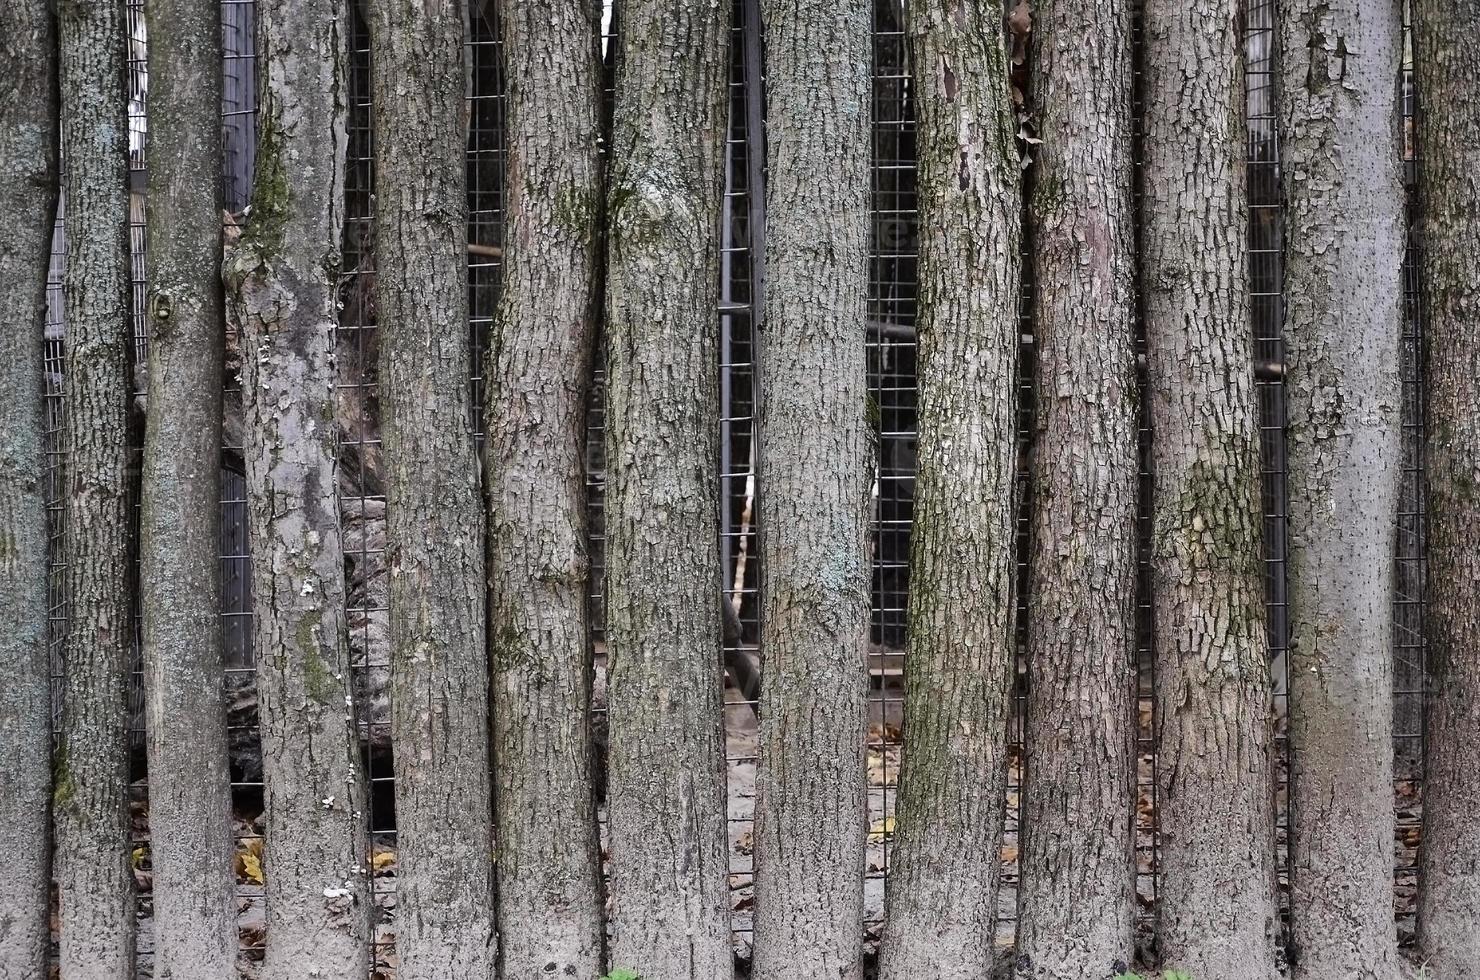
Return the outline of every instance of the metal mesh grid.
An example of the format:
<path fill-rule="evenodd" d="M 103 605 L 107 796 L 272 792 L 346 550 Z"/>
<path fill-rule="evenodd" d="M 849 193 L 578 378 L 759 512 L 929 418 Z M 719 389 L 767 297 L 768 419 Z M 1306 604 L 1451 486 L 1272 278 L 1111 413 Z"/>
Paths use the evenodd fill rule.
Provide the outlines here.
<path fill-rule="evenodd" d="M 1275 0 L 1254 0 L 1248 10 L 1245 39 L 1245 66 L 1248 152 L 1246 159 L 1248 214 L 1246 254 L 1254 360 L 1258 363 L 1284 365 L 1282 274 L 1281 201 L 1279 174 Z M 1288 700 L 1288 604 L 1286 585 L 1285 399 L 1282 380 L 1256 377 L 1255 386 L 1260 422 L 1266 608 L 1275 718 L 1276 850 L 1281 914 L 1287 929 L 1289 909 L 1289 748 L 1286 723 Z"/>
<path fill-rule="evenodd" d="M 917 219 L 915 117 L 902 5 L 896 0 L 876 0 L 874 7 L 871 231 L 867 339 L 868 386 L 878 424 L 874 524 L 871 537 L 872 601 L 868 766 L 870 830 L 865 888 L 866 932 L 871 947 L 881 934 L 888 869 L 888 844 L 892 833 L 902 737 L 904 648 L 906 643 L 909 542 L 915 487 L 917 409 L 915 324 L 917 289 Z"/>
<path fill-rule="evenodd" d="M 1420 877 L 1419 856 L 1423 767 L 1426 651 L 1423 629 L 1424 612 L 1425 540 L 1423 326 L 1418 275 L 1419 237 L 1419 166 L 1415 128 L 1417 95 L 1414 75 L 1411 6 L 1405 2 L 1401 83 L 1402 151 L 1406 200 L 1406 248 L 1402 270 L 1404 314 L 1400 355 L 1402 395 L 1402 468 L 1395 545 L 1393 650 L 1394 654 L 1395 826 L 1395 904 L 1400 942 L 1407 944 L 1414 940 L 1415 910 Z"/>
<path fill-rule="evenodd" d="M 250 556 L 247 534 L 247 503 L 241 428 L 231 423 L 233 411 L 240 412 L 240 341 L 229 317 L 223 394 L 228 424 L 224 425 L 220 515 L 223 651 L 234 822 L 238 854 L 262 854 L 262 775 L 259 761 L 247 766 L 243 761 L 262 759 L 256 709 Z M 222 0 L 223 88 L 222 125 L 223 151 L 223 221 L 228 225 L 247 220 L 240 215 L 250 199 L 256 139 L 256 93 L 255 0 Z M 247 863 L 237 860 L 239 965 L 247 976 L 265 954 L 266 924 L 262 882 L 249 872 Z"/>
<path fill-rule="evenodd" d="M 147 31 L 142 0 L 129 0 L 127 10 L 129 38 L 128 69 L 130 152 L 129 169 L 130 190 L 131 320 L 133 327 L 135 365 L 146 363 L 145 279 L 145 204 L 147 133 L 146 105 L 148 88 Z M 135 651 L 133 659 L 135 665 L 130 685 L 130 720 L 135 774 L 143 769 L 137 762 L 144 754 L 143 681 L 139 611 L 136 605 L 134 623 Z M 131 827 L 136 868 L 148 870 L 147 783 L 141 779 L 132 784 L 130 794 Z M 136 944 L 139 975 L 152 975 L 152 930 L 147 934 L 141 922 Z M 139 880 L 137 892 L 138 914 L 141 918 L 152 917 L 152 898 Z M 134 373 L 136 404 L 143 391 L 137 367 Z M 141 438 L 134 447 L 136 453 L 142 454 Z"/>
<path fill-rule="evenodd" d="M 876 0 L 874 33 L 873 216 L 869 290 L 869 374 L 881 430 L 876 489 L 870 761 L 869 937 L 879 933 L 899 748 L 909 525 L 913 496 L 915 406 L 913 326 L 915 270 L 914 128 L 900 0 Z M 383 539 L 373 279 L 372 167 L 367 34 L 356 5 L 349 83 L 351 105 L 342 317 L 338 334 L 343 453 L 358 475 L 354 491 L 341 487 L 355 680 L 369 770 L 376 925 L 373 977 L 394 975 L 394 816 L 385 698 Z M 721 526 L 726 596 L 739 601 L 743 646 L 755 654 L 758 637 L 752 428 L 755 391 L 752 330 L 756 183 L 763 161 L 751 156 L 760 87 L 741 2 L 737 3 L 726 170 L 721 316 Z M 1414 96 L 1410 45 L 1405 44 L 1403 116 L 1410 205 L 1410 254 L 1404 273 L 1403 390 L 1404 459 L 1398 542 L 1394 648 L 1397 832 L 1396 889 L 1402 936 L 1411 940 L 1411 896 L 1416 891 L 1423 692 L 1422 590 L 1423 552 L 1421 330 L 1417 298 L 1412 213 L 1418 174 L 1411 132 Z M 1256 361 L 1283 364 L 1274 0 L 1251 0 L 1246 11 L 1250 214 L 1248 257 Z M 500 245 L 503 159 L 503 105 L 499 43 L 490 3 L 473 0 L 467 26 L 470 242 Z M 1277 690 L 1282 907 L 1288 915 L 1287 754 L 1283 730 L 1288 630 L 1285 584 L 1284 404 L 1280 381 L 1260 381 L 1271 652 Z M 249 197 L 255 123 L 252 0 L 221 0 L 227 83 L 223 117 L 227 208 L 238 211 Z M 60 279 L 66 225 L 59 215 L 49 283 L 46 356 L 49 495 L 53 550 L 50 607 L 56 670 L 66 615 L 60 577 L 63 527 Z M 222 473 L 223 622 L 229 691 L 241 691 L 252 677 L 244 492 L 239 472 Z M 143 0 L 128 0 L 133 310 L 136 356 L 142 360 L 146 60 Z M 1155 785 L 1150 738 L 1149 624 L 1143 584 L 1139 651 L 1141 712 L 1137 875 L 1144 939 L 1152 919 L 1155 891 Z M 597 358 L 588 429 L 594 654 L 602 658 L 602 446 L 601 363 Z M 1010 942 L 1015 916 L 1022 683 L 1013 725 L 999 943 Z M 499 259 L 473 255 L 469 266 L 470 330 L 476 356 L 471 384 L 475 408 L 481 405 L 481 353 L 498 292 Z M 751 801 L 731 796 L 732 884 L 742 951 L 748 939 Z M 250 848 L 260 832 L 260 776 L 232 770 L 242 848 Z M 243 966 L 260 957 L 263 939 L 260 884 L 241 881 Z M 728 763 L 732 777 L 754 762 L 754 738 L 745 734 L 749 711 L 731 702 Z M 1025 281 L 1021 436 L 1031 432 L 1031 282 Z M 132 787 L 140 871 L 147 881 L 147 785 L 141 779 Z M 249 716 L 234 711 L 231 738 L 249 742 L 257 737 Z M 140 674 L 134 673 L 135 756 L 142 756 Z M 146 923 L 138 944 L 141 975 L 149 975 L 153 943 Z M 607 50 L 616 28 L 607 3 Z M 148 918 L 150 898 L 144 888 L 139 913 Z"/>
<path fill-rule="evenodd" d="M 1137 410 L 1137 487 L 1135 561 L 1136 596 L 1135 601 L 1136 730 L 1134 847 L 1136 910 L 1136 947 L 1142 958 L 1154 963 L 1156 897 L 1158 893 L 1158 807 L 1159 777 L 1156 747 L 1156 681 L 1151 557 L 1152 551 L 1154 478 L 1151 467 L 1152 436 L 1148 406 L 1149 374 L 1143 302 L 1138 288 L 1135 302 L 1133 343 L 1136 356 Z M 1144 7 L 1138 0 L 1132 9 L 1132 203 L 1134 219 L 1134 246 L 1137 257 L 1141 254 L 1141 212 L 1144 123 L 1143 59 Z"/>
<path fill-rule="evenodd" d="M 373 217 L 373 135 L 371 127 L 369 29 L 359 5 L 352 5 L 347 89 L 349 106 L 341 292 L 343 304 L 336 334 L 336 360 L 341 459 L 354 455 L 360 477 L 348 486 L 341 480 L 340 504 L 347 575 L 347 616 L 359 731 L 362 742 L 368 746 L 366 782 L 370 826 L 372 927 L 371 977 L 393 975 L 394 957 L 392 914 L 395 897 L 393 880 L 389 878 L 395 855 L 394 780 L 389 758 L 389 714 L 371 710 L 368 704 L 379 701 L 388 707 L 389 661 L 387 643 L 377 641 L 388 636 L 383 487 L 375 477 L 380 451 L 377 333 L 374 312 L 375 243 Z"/>
<path fill-rule="evenodd" d="M 51 669 L 52 727 L 56 733 L 61 719 L 63 646 L 67 613 L 64 582 L 66 513 L 64 467 L 67 451 L 62 430 L 64 419 L 63 383 L 64 379 L 64 319 L 63 276 L 66 257 L 66 202 L 59 197 L 57 220 L 53 233 L 47 279 L 44 345 L 44 385 L 45 469 L 49 567 L 48 590 L 49 649 Z"/>
<path fill-rule="evenodd" d="M 720 446 L 719 475 L 721 580 L 724 600 L 734 607 L 741 625 L 740 637 L 726 641 L 758 657 L 760 636 L 759 581 L 761 556 L 758 552 L 760 486 L 756 476 L 755 408 L 758 384 L 754 330 L 761 311 L 760 270 L 764 262 L 762 227 L 755 219 L 764 203 L 759 193 L 764 165 L 763 130 L 750 137 L 759 119 L 761 82 L 754 24 L 749 21 L 748 3 L 735 4 L 731 36 L 731 59 L 727 85 L 729 112 L 726 134 L 720 253 Z M 727 831 L 730 850 L 732 925 L 744 944 L 753 928 L 753 864 L 750 845 L 754 811 L 754 776 L 758 748 L 749 705 L 726 708 Z"/>

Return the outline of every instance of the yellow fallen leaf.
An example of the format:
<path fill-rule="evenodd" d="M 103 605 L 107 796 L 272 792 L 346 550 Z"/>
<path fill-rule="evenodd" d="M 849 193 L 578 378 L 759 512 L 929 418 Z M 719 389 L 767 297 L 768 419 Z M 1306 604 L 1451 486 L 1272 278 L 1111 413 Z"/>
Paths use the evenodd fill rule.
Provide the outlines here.
<path fill-rule="evenodd" d="M 869 833 L 869 841 L 876 843 L 881 842 L 895 831 L 895 817 L 889 817 L 872 823 Z"/>
<path fill-rule="evenodd" d="M 249 881 L 256 885 L 262 884 L 262 839 L 257 838 L 247 842 L 237 853 L 237 878 L 241 881 Z"/>
<path fill-rule="evenodd" d="M 147 849 L 142 846 L 132 848 L 131 855 L 132 867 L 136 869 L 141 869 L 145 858 L 147 854 Z"/>
<path fill-rule="evenodd" d="M 374 871 L 379 872 L 394 864 L 396 860 L 396 853 L 392 851 L 381 851 L 374 854 L 372 861 Z"/>

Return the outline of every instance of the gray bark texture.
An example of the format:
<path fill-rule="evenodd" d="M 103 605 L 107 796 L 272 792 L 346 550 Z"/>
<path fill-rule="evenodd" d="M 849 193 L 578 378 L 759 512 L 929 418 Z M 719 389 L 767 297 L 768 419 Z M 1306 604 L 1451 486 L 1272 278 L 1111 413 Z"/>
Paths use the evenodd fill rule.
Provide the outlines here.
<path fill-rule="evenodd" d="M 609 831 L 613 929 L 611 966 L 632 969 L 648 980 L 714 979 L 732 976 L 722 701 L 721 594 L 717 531 L 717 349 L 718 246 L 731 22 L 731 0 L 633 0 L 621 12 L 611 175 L 608 194 L 606 574 L 609 664 Z"/>
<path fill-rule="evenodd" d="M 1400 4 L 1394 0 L 1284 0 L 1279 7 L 1285 259 L 1290 655 L 1289 735 L 1292 754 L 1292 974 L 1299 980 L 1386 978 L 1398 974 L 1392 883 L 1393 812 L 1391 639 L 1394 526 L 1400 475 L 1400 270 L 1404 233 L 1396 92 L 1401 50 Z"/>
<path fill-rule="evenodd" d="M 269 980 L 351 977 L 368 970 L 369 918 L 365 798 L 354 713 L 345 617 L 344 559 L 337 498 L 334 339 L 344 202 L 346 10 L 341 0 L 258 0 L 256 25 L 259 81 L 258 140 L 250 222 L 226 259 L 225 274 L 241 336 L 241 377 L 256 671 L 265 799 L 265 880 L 267 943 L 262 975 Z"/>
<path fill-rule="evenodd" d="M 1152 591 L 1157 696 L 1160 856 L 1158 929 L 1163 966 L 1206 980 L 1271 980 L 1276 976 L 1275 943 L 1280 926 L 1275 891 L 1271 703 L 1262 542 L 1259 438 L 1244 244 L 1247 231 L 1243 46 L 1239 0 L 1151 0 L 1144 9 L 1142 275 L 1152 437 L 1153 500 Z"/>
<path fill-rule="evenodd" d="M 1427 362 L 1425 389 L 1427 401 L 1428 647 L 1435 686 L 1427 716 L 1422 888 L 1419 913 L 1420 953 L 1437 977 L 1470 980 L 1480 977 L 1480 771 L 1475 767 L 1475 747 L 1480 744 L 1480 557 L 1476 547 L 1476 528 L 1480 526 L 1480 218 L 1480 55 L 1474 40 L 1480 33 L 1480 6 L 1466 0 L 1420 0 L 1414 6 L 1417 77 L 1421 111 L 1419 121 L 1420 200 L 1423 210 L 1420 269 Z"/>
<path fill-rule="evenodd" d="M 372 80 L 376 136 L 377 309 L 379 314 L 382 421 L 386 474 L 392 720 L 399 854 L 397 944 L 403 980 L 492 980 L 497 959 L 492 906 L 492 824 L 490 786 L 484 516 L 468 389 L 471 361 L 467 299 L 463 23 L 459 4 L 418 0 L 376 0 L 371 4 Z"/>
<path fill-rule="evenodd" d="M 1137 382 L 1133 347 L 1134 251 L 1131 193 L 1130 6 L 1127 0 L 1050 0 L 1035 7 L 1031 102 L 1038 133 L 1030 202 L 1035 240 L 1036 437 L 1031 451 L 1033 506 L 1029 568 L 1029 666 L 1018 967 L 1020 975 L 1065 980 L 1104 975 L 1132 959 L 1134 800 L 1134 641 Z"/>
<path fill-rule="evenodd" d="M 868 416 L 866 337 L 871 91 L 872 4 L 866 0 L 764 0 L 761 6 L 766 64 L 767 225 L 765 319 L 759 337 L 761 483 L 759 524 L 764 565 L 761 623 L 764 658 L 755 825 L 755 948 L 752 975 L 760 980 L 861 980 L 867 807 L 867 650 L 870 614 L 868 541 L 874 437 Z"/>
<path fill-rule="evenodd" d="M 1016 604 L 1017 412 L 1022 203 L 1020 158 L 1009 81 L 1010 44 L 1002 28 L 1002 3 L 957 5 L 917 4 L 909 8 L 919 153 L 918 448 L 911 563 L 904 750 L 880 961 L 881 980 L 979 980 L 992 974 Z"/>
<path fill-rule="evenodd" d="M 496 774 L 498 920 L 505 977 L 594 977 L 603 973 L 604 903 L 593 775 L 585 467 L 585 411 L 595 331 L 601 207 L 599 3 L 588 0 L 511 0 L 501 12 L 509 117 L 504 281 L 486 360 L 486 412 L 494 746 L 499 763 Z"/>
<path fill-rule="evenodd" d="M 62 155 L 69 163 L 65 176 L 66 216 L 64 422 L 66 489 L 64 555 L 67 607 L 62 725 L 55 767 L 55 813 L 61 973 L 70 980 L 127 980 L 133 976 L 135 943 L 134 882 L 130 856 L 129 771 L 129 684 L 134 646 L 130 541 L 133 495 L 129 438 L 130 279 L 125 10 L 118 4 L 65 3 L 59 6 Z"/>
<path fill-rule="evenodd" d="M 50 2 L 19 0 L 0 7 L 0 141 L 0 168 L 6 175 L 0 191 L 0 337 L 0 625 L 0 821 L 11 841 L 0 883 L 0 980 L 30 980 L 44 975 L 49 942 L 51 745 L 50 685 L 47 643 L 47 532 L 43 440 L 43 346 L 46 282 L 58 190 L 57 47 Z"/>
<path fill-rule="evenodd" d="M 224 980 L 235 977 L 236 915 L 220 614 L 219 511 L 224 326 L 219 265 L 222 225 L 220 110 L 222 85 L 219 10 L 216 0 L 152 0 L 147 13 L 150 30 L 150 113 L 147 301 L 149 340 L 146 432 L 141 483 L 140 599 L 142 615 L 155 925 L 155 976 L 163 980 Z"/>

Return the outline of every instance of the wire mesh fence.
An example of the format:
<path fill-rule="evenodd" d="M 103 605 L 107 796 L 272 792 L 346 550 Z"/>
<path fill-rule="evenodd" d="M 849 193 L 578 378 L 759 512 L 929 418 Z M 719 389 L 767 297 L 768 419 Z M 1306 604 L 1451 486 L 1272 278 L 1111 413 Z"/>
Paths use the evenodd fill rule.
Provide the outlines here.
<path fill-rule="evenodd" d="M 899 771 L 914 483 L 916 223 L 914 113 L 902 0 L 874 0 L 872 202 L 867 331 L 869 386 L 879 425 L 872 537 L 871 705 L 868 738 L 870 833 L 865 867 L 867 944 L 876 945 L 882 929 L 895 789 Z M 341 315 L 336 338 L 343 522 L 351 657 L 368 785 L 375 914 L 371 977 L 395 976 L 396 838 L 389 724 L 389 652 L 375 304 L 374 154 L 368 32 L 358 3 L 352 7 L 348 66 L 348 149 Z M 760 655 L 758 481 L 753 435 L 757 389 L 755 335 L 763 312 L 764 92 L 757 3 L 737 0 L 732 40 L 719 293 L 720 350 L 720 533 L 724 591 L 741 624 L 726 643 L 751 657 Z M 1404 462 L 1395 569 L 1395 909 L 1404 939 L 1412 937 L 1421 792 L 1424 677 L 1423 590 L 1422 326 L 1417 296 L 1412 211 L 1417 186 L 1411 44 L 1405 44 L 1402 85 L 1410 228 L 1402 341 Z M 241 969 L 251 977 L 266 940 L 261 881 L 262 789 L 253 682 L 252 605 L 236 366 L 228 349 L 221 516 L 224 638 L 236 831 Z M 482 354 L 500 291 L 505 117 L 500 42 L 493 0 L 469 0 L 466 8 L 469 329 L 475 355 L 468 390 L 481 431 Z M 1275 0 L 1248 0 L 1245 19 L 1249 213 L 1247 250 L 1254 360 L 1262 364 L 1284 364 Z M 1259 380 L 1270 651 L 1278 728 L 1278 835 L 1282 908 L 1288 916 L 1288 746 L 1282 729 L 1288 692 L 1283 387 L 1279 378 Z M 1150 432 L 1141 426 L 1141 460 L 1137 824 L 1136 872 L 1141 953 L 1153 960 L 1157 859 L 1154 699 L 1147 564 Z M 253 0 L 222 0 L 224 192 L 227 228 L 245 220 L 254 158 L 256 65 Z M 65 328 L 61 290 L 66 228 L 64 207 L 56 228 L 49 284 L 45 371 L 52 568 L 50 602 L 54 675 L 59 682 L 67 610 L 61 575 L 65 516 L 62 378 Z M 726 714 L 733 917 L 737 954 L 749 958 L 756 721 L 742 694 L 731 689 Z M 143 319 L 148 75 L 145 0 L 128 0 L 133 358 L 142 364 L 147 340 Z M 602 358 L 596 357 L 588 416 L 588 528 L 591 563 L 592 654 L 600 678 L 605 656 L 603 624 L 604 423 Z M 132 702 L 134 851 L 139 887 L 139 975 L 152 975 L 147 779 L 143 764 L 141 675 L 135 670 Z M 1018 656 L 997 942 L 1007 948 L 1014 933 L 1026 666 Z M 1031 271 L 1024 279 L 1019 440 L 1026 446 L 1033 430 Z M 620 17 L 608 2 L 603 24 L 608 100 Z M 1022 581 L 1030 501 L 1025 496 L 1017 536 Z M 604 732 L 604 695 L 598 682 L 596 729 Z M 131 433 L 141 447 L 143 419 L 135 412 Z M 1019 647 L 1027 608 L 1020 588 Z M 143 373 L 136 371 L 136 404 L 141 404 Z"/>
<path fill-rule="evenodd" d="M 1261 0 L 1250 5 L 1245 44 L 1246 63 L 1248 228 L 1246 250 L 1253 351 L 1256 363 L 1284 364 L 1281 243 L 1275 23 L 1273 0 Z M 1288 603 L 1286 580 L 1285 402 L 1281 379 L 1255 379 L 1260 421 L 1267 620 L 1274 712 L 1279 722 L 1275 731 L 1276 773 L 1276 832 L 1277 866 L 1280 870 L 1280 909 L 1288 922 L 1290 869 L 1289 826 L 1289 745 L 1284 722 L 1288 705 Z"/>
<path fill-rule="evenodd" d="M 1403 58 L 1400 75 L 1402 152 L 1406 201 L 1406 246 L 1402 269 L 1404 315 L 1400 348 L 1402 449 L 1401 481 L 1396 533 L 1393 653 L 1395 768 L 1395 902 L 1400 940 L 1410 943 L 1414 938 L 1416 902 L 1420 876 L 1419 856 L 1424 745 L 1427 662 L 1424 637 L 1425 545 L 1424 428 L 1425 424 L 1423 319 L 1419 299 L 1419 165 L 1415 133 L 1417 98 L 1414 69 L 1412 8 L 1404 3 Z"/>

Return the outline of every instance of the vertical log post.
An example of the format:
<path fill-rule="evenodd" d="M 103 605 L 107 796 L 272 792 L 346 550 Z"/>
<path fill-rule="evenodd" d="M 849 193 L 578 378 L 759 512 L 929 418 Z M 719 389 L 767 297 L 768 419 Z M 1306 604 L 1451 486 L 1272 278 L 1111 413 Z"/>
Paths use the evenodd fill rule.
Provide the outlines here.
<path fill-rule="evenodd" d="M 654 980 L 725 977 L 731 974 L 722 691 L 721 585 L 717 538 L 717 315 L 719 244 L 731 0 L 634 0 L 622 8 L 608 201 L 607 358 L 607 637 L 609 648 L 609 824 L 614 935 L 610 962 Z"/>
<path fill-rule="evenodd" d="M 586 407 L 595 334 L 602 192 L 600 160 L 600 6 L 585 0 L 511 0 L 500 8 L 509 113 L 505 243 L 502 292 L 485 362 L 492 659 L 500 936 L 506 977 L 595 977 L 603 973 L 604 899 L 594 791 L 585 470 Z"/>

